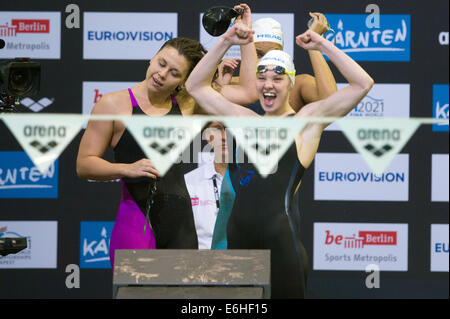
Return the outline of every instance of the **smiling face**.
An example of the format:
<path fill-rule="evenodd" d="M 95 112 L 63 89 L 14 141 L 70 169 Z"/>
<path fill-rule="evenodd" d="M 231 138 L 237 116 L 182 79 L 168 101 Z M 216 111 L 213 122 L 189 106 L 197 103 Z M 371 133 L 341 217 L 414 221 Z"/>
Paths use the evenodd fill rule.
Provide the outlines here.
<path fill-rule="evenodd" d="M 146 74 L 147 87 L 150 92 L 165 94 L 171 94 L 175 92 L 176 88 L 183 84 L 186 79 L 190 65 L 186 58 L 182 55 L 179 54 L 178 50 L 170 46 L 167 46 L 162 49 L 152 58 Z"/>
<path fill-rule="evenodd" d="M 261 106 L 267 115 L 279 115 L 287 111 L 286 105 L 288 105 L 289 94 L 292 84 L 287 74 L 279 74 L 273 71 L 273 65 L 267 65 L 268 71 L 257 74 L 257 89 Z"/>

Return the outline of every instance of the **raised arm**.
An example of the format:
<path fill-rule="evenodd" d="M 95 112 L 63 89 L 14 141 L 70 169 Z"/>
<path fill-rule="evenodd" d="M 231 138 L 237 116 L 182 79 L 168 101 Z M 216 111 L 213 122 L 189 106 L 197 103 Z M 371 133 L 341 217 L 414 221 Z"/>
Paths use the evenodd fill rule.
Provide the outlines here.
<path fill-rule="evenodd" d="M 258 98 L 256 87 L 256 72 L 257 58 L 255 46 L 253 41 L 249 42 L 249 43 L 240 45 L 242 61 L 241 59 L 239 82 L 235 83 L 231 82 L 230 84 L 222 86 L 221 93 L 224 96 L 231 102 L 241 105 L 248 105 L 254 103 Z M 251 11 L 248 5 L 244 4 L 241 4 L 233 8 L 241 8 L 244 10 L 241 18 L 239 18 L 242 24 L 251 29 L 252 27 Z"/>
<path fill-rule="evenodd" d="M 327 98 L 304 106 L 295 116 L 298 117 L 340 117 L 344 116 L 351 111 L 356 104 L 369 92 L 374 83 L 373 79 L 353 60 L 327 40 L 321 37 L 315 32 L 309 30 L 301 35 L 297 36 L 296 43 L 306 49 L 320 50 L 324 54 L 326 54 L 349 83 L 347 87 L 338 91 Z M 305 168 L 309 166 L 313 160 L 317 151 L 323 130 L 331 123 L 318 123 L 310 122 L 302 130 L 296 140 L 299 160 Z"/>
<path fill-rule="evenodd" d="M 313 70 L 314 76 L 307 74 L 301 74 L 296 77 L 295 85 L 290 95 L 290 106 L 297 112 L 305 105 L 326 98 L 337 91 L 336 81 L 330 69 L 321 52 L 317 50 L 308 50 L 309 55 Z M 309 29 L 321 35 L 329 29 L 327 20 L 323 14 L 315 12 L 317 13 L 309 13 L 314 20 Z"/>
<path fill-rule="evenodd" d="M 257 113 L 230 101 L 211 87 L 211 82 L 217 67 L 218 61 L 220 61 L 226 52 L 232 45 L 237 44 L 241 45 L 250 43 L 252 40 L 253 31 L 246 26 L 240 21 L 236 22 L 216 43 L 200 61 L 191 73 L 185 84 L 187 91 L 208 114 L 217 115 L 232 115 L 236 116 L 257 115 Z"/>
<path fill-rule="evenodd" d="M 340 117 L 344 116 L 351 111 L 356 104 L 370 91 L 374 83 L 373 79 L 352 59 L 346 54 L 333 45 L 331 42 L 321 37 L 315 32 L 309 30 L 301 35 L 297 36 L 296 43 L 306 49 L 320 50 L 322 53 L 327 55 L 348 82 L 349 86 L 336 92 L 327 98 L 307 105 L 295 116 L 333 117 Z M 331 123 L 322 123 L 323 129 Z"/>

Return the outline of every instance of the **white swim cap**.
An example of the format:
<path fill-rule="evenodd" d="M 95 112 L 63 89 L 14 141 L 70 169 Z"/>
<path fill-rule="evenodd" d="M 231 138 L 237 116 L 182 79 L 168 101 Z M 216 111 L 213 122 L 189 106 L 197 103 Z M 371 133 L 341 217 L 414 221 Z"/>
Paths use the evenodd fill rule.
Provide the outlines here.
<path fill-rule="evenodd" d="M 279 22 L 272 18 L 263 18 L 255 21 L 252 26 L 253 30 L 255 31 L 254 36 L 254 42 L 273 42 L 279 44 L 283 47 L 283 34 L 281 26 Z"/>
<path fill-rule="evenodd" d="M 271 50 L 264 55 L 258 62 L 258 66 L 263 65 L 270 65 L 281 66 L 286 70 L 289 77 L 293 86 L 295 83 L 295 74 L 296 70 L 292 59 L 290 55 L 284 51 L 278 50 Z"/>

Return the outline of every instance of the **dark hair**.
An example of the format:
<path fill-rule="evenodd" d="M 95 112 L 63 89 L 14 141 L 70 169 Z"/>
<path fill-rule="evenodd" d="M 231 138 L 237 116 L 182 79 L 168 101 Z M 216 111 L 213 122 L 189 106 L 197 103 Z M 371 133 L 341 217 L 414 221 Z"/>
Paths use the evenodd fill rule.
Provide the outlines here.
<path fill-rule="evenodd" d="M 189 75 L 196 65 L 207 52 L 203 45 L 196 40 L 181 37 L 177 37 L 167 41 L 162 46 L 159 51 L 168 46 L 175 48 L 178 52 L 178 53 L 186 58 L 190 64 L 187 75 L 188 77 Z"/>

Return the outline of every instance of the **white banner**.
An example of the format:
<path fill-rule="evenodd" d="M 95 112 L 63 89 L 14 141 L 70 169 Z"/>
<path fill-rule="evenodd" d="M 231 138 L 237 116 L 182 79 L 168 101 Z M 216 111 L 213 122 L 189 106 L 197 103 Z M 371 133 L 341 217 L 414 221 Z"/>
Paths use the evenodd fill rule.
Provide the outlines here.
<path fill-rule="evenodd" d="M 123 121 L 149 158 L 157 161 L 161 173 L 167 171 L 174 162 L 178 161 L 178 153 L 185 149 L 207 121 L 222 121 L 236 138 L 239 146 L 243 148 L 262 176 L 275 172 L 279 160 L 294 141 L 296 136 L 308 121 L 319 122 L 332 122 L 336 118 L 243 117 L 194 116 L 190 117 L 176 116 L 152 117 L 148 116 L 98 115 L 33 113 L 15 114 L 0 114 L 0 119 L 4 120 L 7 126 L 34 163 L 43 174 L 78 133 L 86 120 L 108 120 Z M 431 124 L 449 121 L 433 119 L 386 119 L 380 120 L 358 119 L 340 119 L 344 124 L 344 132 L 375 173 L 369 176 L 366 172 L 349 172 L 343 175 L 337 172 L 335 181 L 390 182 L 394 180 L 403 182 L 404 177 L 392 172 L 383 173 L 420 124 Z M 327 172 L 319 172 L 319 181 L 333 181 Z M 409 165 L 404 162 L 402 168 Z M 398 173 L 404 175 L 408 171 Z M 363 164 L 360 169 L 366 169 Z M 404 158 L 402 153 L 399 157 Z"/>
<path fill-rule="evenodd" d="M 235 118 L 224 118 L 223 121 L 227 127 L 235 137 L 238 145 L 243 148 L 249 159 L 255 166 L 263 177 L 276 172 L 278 161 L 292 144 L 298 134 L 307 122 L 303 119 L 297 118 L 281 118 L 255 117 L 250 120 L 244 117 L 237 117 Z"/>
<path fill-rule="evenodd" d="M 419 126 L 420 122 L 408 119 L 365 119 L 352 120 L 344 119 L 337 121 L 343 132 L 358 153 L 360 153 L 369 166 L 375 174 L 380 175 L 383 173 L 397 153 L 399 153 Z"/>
<path fill-rule="evenodd" d="M 410 84 L 380 84 L 376 83 L 369 92 L 353 109 L 345 118 L 409 118 L 410 114 Z M 326 128 L 327 131 L 340 130 L 339 124 L 333 123 Z M 337 83 L 337 89 L 340 90 L 348 86 L 348 83 Z"/>
<path fill-rule="evenodd" d="M 314 223 L 314 231 L 313 270 L 360 270 L 364 271 L 368 265 L 373 264 L 377 265 L 381 271 L 408 271 L 408 224 L 346 223 Z"/>
<path fill-rule="evenodd" d="M 138 12 L 84 12 L 83 21 L 83 59 L 90 59 L 136 60 L 150 60 L 166 41 L 177 37 L 178 21 L 178 13 Z"/>
<path fill-rule="evenodd" d="M 41 113 L 39 114 L 12 114 L 4 115 L 2 118 L 6 125 L 33 162 L 42 174 L 46 173 L 50 165 L 56 160 L 66 147 L 79 132 L 85 120 L 83 116 L 79 115 L 57 114 L 47 114 Z"/>
<path fill-rule="evenodd" d="M 432 154 L 432 162 L 431 169 L 432 167 L 431 178 L 431 201 L 436 202 L 449 202 L 449 154 Z"/>
<path fill-rule="evenodd" d="M 431 263 L 430 268 L 432 272 L 449 272 L 449 224 L 431 224 Z"/>
<path fill-rule="evenodd" d="M 0 257 L 0 269 L 25 268 L 57 268 L 57 221 L 0 221 L 0 238 L 12 238 L 23 237 L 27 238 L 27 248 L 15 254 L 11 254 L 4 257 Z"/>
<path fill-rule="evenodd" d="M 4 58 L 27 57 L 34 59 L 60 59 L 61 43 L 61 12 L 21 11 L 0 11 L 0 38 L 5 41 L 5 47 L 0 50 L 0 59 Z"/>
<path fill-rule="evenodd" d="M 391 163 L 387 170 L 380 176 L 376 176 L 367 165 L 360 154 L 354 153 L 317 153 L 314 162 L 314 200 L 331 200 L 336 201 L 340 200 L 349 201 L 409 201 L 409 154 L 398 154 Z"/>
<path fill-rule="evenodd" d="M 152 162 L 162 176 L 168 171 L 173 164 L 181 160 L 180 155 L 193 139 L 200 131 L 202 127 L 202 120 L 194 117 L 184 117 L 167 115 L 162 117 L 151 117 L 144 115 L 136 115 L 122 118 L 128 129 L 135 139 L 138 144 L 146 155 Z"/>

